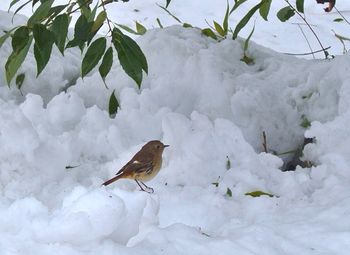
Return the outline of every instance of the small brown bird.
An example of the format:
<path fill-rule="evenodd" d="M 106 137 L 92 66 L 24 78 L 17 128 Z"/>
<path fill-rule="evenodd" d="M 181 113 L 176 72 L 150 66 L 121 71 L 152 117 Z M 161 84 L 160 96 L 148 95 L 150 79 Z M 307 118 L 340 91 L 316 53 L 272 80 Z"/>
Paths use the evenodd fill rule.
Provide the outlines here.
<path fill-rule="evenodd" d="M 126 165 L 119 170 L 115 177 L 101 184 L 106 186 L 120 179 L 125 178 L 130 179 L 134 179 L 143 192 L 145 191 L 153 194 L 154 190 L 143 183 L 154 178 L 161 169 L 162 161 L 162 155 L 164 148 L 170 145 L 164 145 L 161 141 L 155 140 L 149 142 L 142 147 Z M 149 191 L 145 190 L 146 187 Z M 144 186 L 142 188 L 141 184 Z"/>

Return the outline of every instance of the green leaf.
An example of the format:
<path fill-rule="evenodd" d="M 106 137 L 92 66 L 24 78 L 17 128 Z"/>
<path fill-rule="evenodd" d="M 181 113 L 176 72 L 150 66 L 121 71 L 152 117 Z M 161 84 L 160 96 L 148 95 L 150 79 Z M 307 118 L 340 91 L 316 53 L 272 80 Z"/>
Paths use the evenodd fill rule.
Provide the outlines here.
<path fill-rule="evenodd" d="M 160 19 L 158 17 L 156 20 L 160 28 L 163 28 L 163 24 L 162 26 Z"/>
<path fill-rule="evenodd" d="M 223 30 L 225 31 L 225 35 L 227 34 L 228 30 L 228 19 L 230 14 L 229 13 L 229 4 L 227 1 L 227 7 L 225 15 L 223 22 Z"/>
<path fill-rule="evenodd" d="M 247 1 L 248 0 L 239 0 L 235 1 L 235 3 L 232 9 L 231 9 L 229 14 L 233 14 L 231 13 L 236 10 L 240 5 Z"/>
<path fill-rule="evenodd" d="M 226 170 L 232 169 L 231 168 L 231 162 L 228 156 L 225 157 L 227 158 L 226 165 Z"/>
<path fill-rule="evenodd" d="M 54 42 L 54 34 L 43 25 L 41 24 L 35 24 L 33 29 L 33 33 L 35 41 L 34 48 L 34 55 L 36 60 L 37 66 L 37 77 L 40 74 L 47 64 L 50 58 L 53 44 Z"/>
<path fill-rule="evenodd" d="M 103 58 L 102 62 L 99 68 L 99 72 L 102 79 L 105 84 L 105 79 L 108 74 L 110 71 L 113 64 L 113 48 L 111 47 L 109 47 L 105 53 L 105 54 Z"/>
<path fill-rule="evenodd" d="M 16 28 L 12 28 L 11 30 L 5 32 L 5 34 L 0 37 L 0 49 L 4 43 L 11 35 L 12 31 L 18 28 L 19 27 L 14 27 Z"/>
<path fill-rule="evenodd" d="M 310 127 L 311 125 L 311 123 L 307 117 L 303 116 L 302 117 L 302 121 L 300 125 L 301 127 L 305 128 L 305 129 Z"/>
<path fill-rule="evenodd" d="M 173 18 L 178 22 L 182 24 L 182 21 L 177 17 L 173 14 L 167 9 L 162 6 L 158 5 L 159 7 L 165 11 Z"/>
<path fill-rule="evenodd" d="M 98 63 L 102 57 L 105 51 L 106 47 L 106 38 L 104 37 L 100 37 L 93 42 L 88 49 L 83 59 L 82 64 L 81 70 L 82 74 L 82 77 L 85 77 Z"/>
<path fill-rule="evenodd" d="M 68 170 L 70 169 L 73 169 L 78 167 L 81 165 L 71 166 L 69 165 L 64 168 Z"/>
<path fill-rule="evenodd" d="M 337 18 L 332 21 L 336 22 L 341 22 L 345 21 L 341 18 Z"/>
<path fill-rule="evenodd" d="M 244 52 L 246 52 L 248 50 L 249 46 L 249 42 L 255 30 L 255 22 L 252 30 L 249 35 L 245 41 L 244 46 Z"/>
<path fill-rule="evenodd" d="M 141 24 L 136 21 L 136 30 L 139 35 L 142 35 L 146 33 L 147 31 L 147 29 Z"/>
<path fill-rule="evenodd" d="M 55 0 L 48 0 L 44 2 L 36 9 L 36 10 L 30 18 L 29 18 L 27 23 L 30 27 L 37 23 L 39 23 L 43 20 L 48 17 L 49 12 L 54 1 Z"/>
<path fill-rule="evenodd" d="M 304 0 L 296 0 L 296 5 L 297 11 L 298 11 L 302 13 L 304 13 Z"/>
<path fill-rule="evenodd" d="M 226 196 L 231 197 L 232 197 L 232 192 L 230 188 L 228 188 L 227 187 Z"/>
<path fill-rule="evenodd" d="M 241 61 L 247 64 L 247 65 L 251 65 L 254 64 L 254 59 L 250 57 L 248 57 L 245 53 L 244 56 L 239 60 Z"/>
<path fill-rule="evenodd" d="M 83 15 L 81 15 L 78 19 L 75 25 L 74 32 L 74 39 L 67 44 L 66 48 L 68 48 L 78 46 L 82 49 L 83 46 L 86 41 L 88 41 L 91 36 L 91 29 L 93 25 L 93 22 L 88 22 L 86 17 Z"/>
<path fill-rule="evenodd" d="M 26 46 L 29 39 L 29 31 L 28 27 L 24 26 L 21 26 L 15 31 L 12 37 L 12 49 L 17 52 L 24 48 Z"/>
<path fill-rule="evenodd" d="M 10 86 L 11 81 L 14 76 L 23 62 L 27 54 L 32 42 L 33 38 L 33 36 L 30 36 L 26 46 L 19 51 L 20 52 L 15 52 L 13 51 L 7 60 L 6 64 L 5 65 L 6 74 L 6 78 L 8 86 Z"/>
<path fill-rule="evenodd" d="M 237 38 L 238 34 L 243 27 L 248 23 L 250 19 L 259 8 L 260 8 L 261 4 L 262 3 L 259 3 L 250 10 L 242 19 L 237 25 L 233 33 L 232 39 L 235 40 Z"/>
<path fill-rule="evenodd" d="M 170 4 L 171 0 L 166 0 L 166 7 L 164 8 L 168 8 L 169 4 Z"/>
<path fill-rule="evenodd" d="M 136 82 L 139 88 L 140 88 L 142 80 L 142 69 L 148 74 L 148 68 L 147 61 L 143 53 L 137 43 L 129 37 L 123 34 L 118 28 L 114 28 L 112 34 L 112 41 L 116 50 L 118 54 L 118 58 L 122 67 L 127 74 Z"/>
<path fill-rule="evenodd" d="M 267 18 L 269 13 L 272 0 L 262 0 L 261 5 L 259 9 L 259 14 L 260 12 L 261 17 L 263 17 L 263 19 L 267 21 L 268 20 Z"/>
<path fill-rule="evenodd" d="M 59 5 L 51 8 L 48 14 L 48 17 L 54 18 L 55 17 L 65 9 L 68 5 L 66 4 L 64 5 Z"/>
<path fill-rule="evenodd" d="M 295 15 L 295 11 L 289 6 L 283 8 L 278 11 L 277 16 L 278 17 L 280 21 L 284 22 L 291 18 L 291 17 Z"/>
<path fill-rule="evenodd" d="M 125 25 L 119 24 L 115 24 L 124 30 L 132 34 L 138 35 L 137 31 L 136 31 L 129 27 Z"/>
<path fill-rule="evenodd" d="M 226 33 L 223 28 L 222 28 L 220 24 L 219 24 L 215 21 L 213 21 L 215 29 L 220 35 L 224 37 L 226 34 Z"/>
<path fill-rule="evenodd" d="M 210 184 L 215 185 L 213 186 L 217 187 L 219 186 L 219 182 L 214 182 Z"/>
<path fill-rule="evenodd" d="M 186 28 L 192 28 L 193 26 L 191 24 L 187 23 L 183 23 L 183 27 Z"/>
<path fill-rule="evenodd" d="M 23 8 L 33 0 L 29 0 L 23 4 L 18 8 L 17 8 L 12 17 L 12 21 L 13 23 L 14 16 Z"/>
<path fill-rule="evenodd" d="M 19 74 L 16 78 L 15 83 L 16 81 L 16 85 L 19 90 L 21 90 L 21 88 L 23 84 L 25 77 L 25 75 L 26 74 L 23 73 Z"/>
<path fill-rule="evenodd" d="M 8 13 L 9 11 L 13 5 L 14 5 L 18 2 L 22 0 L 13 0 L 10 4 L 9 8 L 8 9 Z"/>
<path fill-rule="evenodd" d="M 98 31 L 105 21 L 107 17 L 107 13 L 105 11 L 101 11 L 98 15 L 92 26 L 91 31 L 94 32 Z"/>
<path fill-rule="evenodd" d="M 119 107 L 119 103 L 115 95 L 115 91 L 114 89 L 110 97 L 109 104 L 109 115 L 115 115 L 117 112 Z"/>
<path fill-rule="evenodd" d="M 273 195 L 272 194 L 261 191 L 255 191 L 251 192 L 245 193 L 245 195 L 255 197 L 259 197 L 264 195 L 267 196 L 271 197 L 275 196 Z"/>
<path fill-rule="evenodd" d="M 94 8 L 91 12 L 88 18 L 88 22 L 90 22 L 94 21 L 96 14 L 98 6 L 98 2 L 97 2 Z M 104 12 L 103 10 L 102 12 Z"/>
<path fill-rule="evenodd" d="M 201 32 L 202 34 L 215 40 L 217 40 L 217 37 L 215 33 L 209 28 L 204 28 L 206 29 L 202 29 Z"/>
<path fill-rule="evenodd" d="M 57 16 L 53 22 L 51 28 L 50 28 L 54 35 L 55 40 L 54 40 L 57 47 L 62 54 L 63 56 L 64 54 L 65 44 L 67 36 L 69 23 L 69 18 L 67 14 L 63 14 L 58 16 Z"/>

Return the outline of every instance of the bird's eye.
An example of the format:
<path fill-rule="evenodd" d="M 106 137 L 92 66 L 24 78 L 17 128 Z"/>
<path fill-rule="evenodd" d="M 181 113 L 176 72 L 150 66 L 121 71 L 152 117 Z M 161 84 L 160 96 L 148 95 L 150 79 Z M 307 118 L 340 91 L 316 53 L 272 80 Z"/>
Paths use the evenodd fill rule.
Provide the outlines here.
<path fill-rule="evenodd" d="M 156 148 L 159 149 L 160 147 L 160 145 L 157 145 Z"/>

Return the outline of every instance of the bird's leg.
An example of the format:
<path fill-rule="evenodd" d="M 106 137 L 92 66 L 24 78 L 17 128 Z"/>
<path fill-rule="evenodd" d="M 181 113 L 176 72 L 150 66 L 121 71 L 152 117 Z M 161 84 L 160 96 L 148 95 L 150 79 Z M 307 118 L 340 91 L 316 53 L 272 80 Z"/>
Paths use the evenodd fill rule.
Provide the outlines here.
<path fill-rule="evenodd" d="M 144 187 L 148 189 L 150 191 L 147 193 L 154 193 L 154 189 L 150 187 L 149 187 L 144 183 L 141 181 L 140 181 L 144 186 Z"/>
<path fill-rule="evenodd" d="M 154 191 L 154 190 L 146 185 L 141 181 L 139 181 L 135 179 L 135 181 L 138 185 L 140 187 L 141 191 L 144 191 L 148 193 L 153 193 Z M 142 183 L 144 187 L 141 186 L 140 182 Z M 149 190 L 146 190 L 147 189 Z"/>

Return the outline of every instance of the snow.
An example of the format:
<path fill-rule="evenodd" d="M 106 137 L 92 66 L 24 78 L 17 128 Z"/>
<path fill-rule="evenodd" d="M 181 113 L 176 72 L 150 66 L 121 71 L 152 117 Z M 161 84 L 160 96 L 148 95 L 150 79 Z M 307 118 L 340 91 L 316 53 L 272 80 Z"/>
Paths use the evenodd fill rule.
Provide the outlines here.
<path fill-rule="evenodd" d="M 349 54 L 338 55 L 333 60 L 307 60 L 281 54 L 275 51 L 308 51 L 304 41 L 298 40 L 293 23 L 281 24 L 271 16 L 271 27 L 259 19 L 248 53 L 254 60 L 254 65 L 247 65 L 240 60 L 243 53 L 243 40 L 225 40 L 219 43 L 202 35 L 199 29 L 173 26 L 162 29 L 152 29 L 137 39 L 148 60 L 149 73 L 143 80 L 141 91 L 116 62 L 107 78 L 108 91 L 96 70 L 82 80 L 79 76 L 80 54 L 78 50 L 68 50 L 63 58 L 56 48 L 49 64 L 40 76 L 36 79 L 36 68 L 32 51 L 20 71 L 27 74 L 21 92 L 13 85 L 8 89 L 3 72 L 0 76 L 0 206 L 0 255 L 48 254 L 67 255 L 104 254 L 266 254 L 270 255 L 291 254 L 347 254 L 350 247 L 350 171 L 349 127 L 350 119 Z M 102 188 L 100 184 L 114 175 L 148 140 L 158 139 L 171 146 L 164 151 L 162 170 L 148 185 L 154 188 L 155 194 L 140 192 L 136 183 L 129 180 L 122 180 Z M 201 1 L 184 2 L 173 0 L 171 7 L 184 21 L 186 17 L 198 26 L 202 26 L 205 18 L 219 20 L 227 3 L 206 5 Z M 332 54 L 341 54 L 341 47 L 329 36 L 333 25 L 345 34 L 348 30 L 344 24 L 332 23 L 333 15 L 322 14 L 322 8 L 311 1 L 306 4 L 306 12 L 323 37 L 332 47 Z M 126 23 L 134 18 L 151 28 L 159 12 L 153 1 L 118 4 L 123 10 L 118 17 Z M 311 163 L 305 167 L 297 166 L 295 171 L 281 171 L 294 159 L 292 154 L 278 155 L 302 147 L 305 138 L 311 138 L 315 141 L 306 145 L 300 159 Z M 108 99 L 114 88 L 121 105 L 115 119 L 108 116 Z M 11 14 L 0 12 L 0 29 L 11 28 Z M 3 67 L 11 47 L 9 40 L 0 50 L 0 63 Z M 261 190 L 274 196 L 250 197 L 245 193 Z M 264 152 L 262 132 L 266 131 L 268 153 Z M 159 16 L 165 25 L 174 24 L 165 16 Z M 300 126 L 305 118 L 311 122 L 310 128 Z M 340 2 L 337 9 L 347 9 L 349 4 Z M 25 17 L 17 16 L 14 22 L 25 22 Z M 284 5 L 274 2 L 273 10 Z M 242 15 L 249 8 L 245 6 L 238 14 Z M 189 10 L 196 7 L 197 14 Z M 239 20 L 235 15 L 231 22 Z M 229 188 L 233 196 L 226 194 Z M 270 35 L 279 32 L 276 38 Z M 242 33 L 249 33 L 249 28 Z"/>

